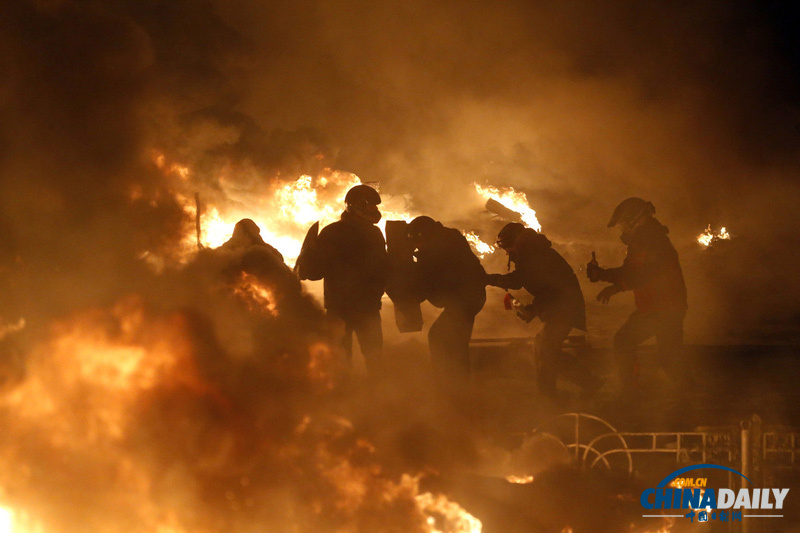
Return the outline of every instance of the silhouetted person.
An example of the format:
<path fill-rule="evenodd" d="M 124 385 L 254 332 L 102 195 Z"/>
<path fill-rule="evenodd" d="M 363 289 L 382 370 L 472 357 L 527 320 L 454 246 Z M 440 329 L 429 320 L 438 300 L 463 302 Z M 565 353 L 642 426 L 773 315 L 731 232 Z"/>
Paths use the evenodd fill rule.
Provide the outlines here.
<path fill-rule="evenodd" d="M 235 225 L 231 238 L 219 247 L 224 250 L 233 251 L 247 248 L 252 246 L 263 247 L 273 258 L 281 263 L 284 263 L 284 259 L 281 253 L 275 248 L 264 241 L 260 234 L 260 229 L 254 221 L 248 218 L 239 220 Z"/>
<path fill-rule="evenodd" d="M 317 238 L 315 256 L 320 276 L 312 279 L 324 278 L 324 304 L 332 326 L 343 331 L 342 345 L 349 365 L 352 357 L 353 333 L 357 336 L 367 370 L 371 376 L 379 375 L 382 371 L 383 340 L 380 315 L 381 301 L 387 281 L 388 259 L 383 235 L 376 225 L 382 218 L 377 206 L 382 202 L 377 190 L 365 185 L 357 185 L 349 190 L 345 198 L 346 207 L 340 220 L 324 227 Z"/>
<path fill-rule="evenodd" d="M 429 330 L 428 337 L 432 363 L 436 371 L 443 375 L 464 378 L 468 377 L 470 368 L 469 345 L 475 317 L 485 303 L 485 271 L 463 235 L 456 229 L 448 228 L 426 216 L 419 216 L 409 223 L 408 234 L 410 242 L 415 249 L 417 280 L 420 298 L 443 310 Z"/>
<path fill-rule="evenodd" d="M 215 250 L 227 253 L 239 255 L 239 259 L 231 267 L 234 271 L 238 269 L 261 277 L 267 277 L 278 282 L 288 290 L 301 291 L 301 285 L 284 261 L 282 254 L 275 248 L 264 241 L 260 235 L 260 229 L 254 221 L 246 218 L 239 221 L 235 224 L 232 237 Z"/>
<path fill-rule="evenodd" d="M 613 283 L 598 293 L 597 300 L 605 304 L 616 293 L 627 290 L 633 290 L 636 304 L 636 309 L 616 334 L 614 340 L 614 348 L 618 361 L 621 383 L 624 393 L 634 392 L 638 386 L 636 379 L 636 351 L 639 344 L 654 336 L 657 342 L 661 364 L 673 380 L 679 379 L 683 336 L 683 321 L 687 308 L 687 297 L 685 284 L 677 253 L 668 236 L 668 228 L 654 218 L 655 209 L 652 203 L 633 197 L 618 204 L 607 227 L 619 226 L 621 230 L 621 241 L 628 246 L 626 258 L 620 268 L 602 269 L 595 263 L 587 264 L 587 275 L 592 282 L 603 281 Z"/>
<path fill-rule="evenodd" d="M 509 223 L 498 234 L 497 245 L 508 253 L 510 263 L 514 262 L 515 270 L 507 274 L 493 274 L 487 276 L 487 284 L 506 289 L 524 289 L 534 296 L 534 302 L 525 308 L 530 320 L 538 315 L 544 326 L 537 335 L 534 342 L 539 390 L 545 395 L 555 399 L 557 392 L 556 382 L 559 374 L 563 375 L 583 388 L 586 393 L 595 392 L 601 385 L 601 381 L 595 377 L 570 354 L 565 353 L 562 349 L 565 340 L 572 329 L 586 330 L 585 304 L 578 280 L 570 266 L 560 254 L 554 250 L 546 236 L 518 223 Z"/>

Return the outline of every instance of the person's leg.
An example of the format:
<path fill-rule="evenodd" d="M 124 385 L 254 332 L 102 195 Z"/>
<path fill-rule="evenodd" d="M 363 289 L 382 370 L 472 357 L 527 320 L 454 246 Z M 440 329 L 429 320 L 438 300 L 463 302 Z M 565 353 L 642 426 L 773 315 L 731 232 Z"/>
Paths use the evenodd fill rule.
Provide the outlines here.
<path fill-rule="evenodd" d="M 537 372 L 537 383 L 540 393 L 548 397 L 555 398 L 557 394 L 556 382 L 559 371 L 559 367 L 563 362 L 561 350 L 564 340 L 572 327 L 559 321 L 552 322 L 544 322 L 542 330 L 537 335 L 534 342 L 534 353 Z"/>
<path fill-rule="evenodd" d="M 660 364 L 674 384 L 694 382 L 692 374 L 686 371 L 683 344 L 683 327 L 684 313 L 661 313 L 655 325 L 655 334 L 658 348 Z"/>
<path fill-rule="evenodd" d="M 352 355 L 353 327 L 351 323 L 339 315 L 334 313 L 328 312 L 326 318 L 328 329 L 334 346 L 338 346 L 340 353 L 340 359 L 344 368 L 349 369 L 352 364 Z"/>
<path fill-rule="evenodd" d="M 456 377 L 461 378 L 468 378 L 470 369 L 469 350 L 469 343 L 474 323 L 474 317 L 456 308 L 445 308 L 429 330 L 428 337 L 432 363 L 435 371 L 443 377 L 448 378 Z"/>
<path fill-rule="evenodd" d="M 645 314 L 635 310 L 614 336 L 614 350 L 620 382 L 620 386 L 623 391 L 630 391 L 638 389 L 638 367 L 636 359 L 637 346 L 655 334 L 653 321 Z"/>
<path fill-rule="evenodd" d="M 572 325 L 568 322 L 562 321 L 548 321 L 541 333 L 548 337 L 547 344 L 553 368 L 553 383 L 556 377 L 560 376 L 582 388 L 584 393 L 594 393 L 602 386 L 602 381 L 589 370 L 586 365 L 581 362 L 576 355 L 563 349 L 564 343 L 572 329 Z"/>
<path fill-rule="evenodd" d="M 458 369 L 459 373 L 464 377 L 468 379 L 471 372 L 471 364 L 469 346 L 474 325 L 475 315 L 462 310 L 457 310 L 456 314 L 453 320 L 453 360 Z"/>
<path fill-rule="evenodd" d="M 383 339 L 380 312 L 376 311 L 360 317 L 353 327 L 358 340 L 368 374 L 373 378 L 378 377 L 383 374 Z"/>

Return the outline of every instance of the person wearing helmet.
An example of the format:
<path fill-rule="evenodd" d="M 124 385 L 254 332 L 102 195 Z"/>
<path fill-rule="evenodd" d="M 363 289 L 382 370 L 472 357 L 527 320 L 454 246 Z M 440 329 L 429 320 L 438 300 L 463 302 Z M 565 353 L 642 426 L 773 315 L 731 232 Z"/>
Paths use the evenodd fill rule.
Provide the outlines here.
<path fill-rule="evenodd" d="M 409 240 L 415 251 L 419 300 L 426 300 L 443 310 L 429 329 L 428 338 L 432 364 L 438 375 L 443 378 L 449 376 L 461 380 L 468 378 L 470 372 L 469 343 L 472 333 L 475 317 L 485 303 L 484 269 L 472 251 L 466 239 L 457 229 L 449 228 L 427 216 L 420 216 L 410 222 L 408 228 Z"/>
<path fill-rule="evenodd" d="M 617 206 L 607 227 L 620 227 L 622 242 L 627 245 L 627 254 L 621 267 L 606 269 L 600 268 L 594 260 L 587 265 L 587 276 L 591 282 L 603 281 L 610 283 L 597 296 L 598 301 L 607 304 L 612 296 L 622 291 L 633 290 L 636 309 L 615 335 L 614 348 L 617 357 L 623 393 L 636 393 L 638 386 L 636 379 L 636 351 L 639 344 L 652 337 L 656 337 L 661 363 L 673 379 L 678 378 L 683 340 L 683 322 L 687 307 L 687 293 L 678 255 L 668 236 L 668 229 L 654 217 L 655 211 L 653 204 L 640 198 L 633 197 L 625 200 Z"/>
<path fill-rule="evenodd" d="M 232 250 L 245 249 L 254 246 L 265 249 L 277 262 L 284 263 L 284 259 L 281 253 L 276 249 L 264 241 L 260 234 L 260 228 L 252 219 L 246 218 L 238 221 L 235 225 L 231 238 L 222 245 L 222 249 L 227 250 Z"/>
<path fill-rule="evenodd" d="M 383 338 L 380 315 L 381 301 L 387 281 L 388 260 L 383 234 L 376 225 L 382 219 L 378 206 L 381 202 L 380 194 L 371 187 L 362 184 L 352 187 L 345 196 L 345 209 L 339 220 L 323 228 L 317 239 L 314 261 L 318 266 L 318 276 L 312 279 L 324 279 L 324 303 L 331 325 L 342 337 L 342 346 L 348 365 L 352 362 L 353 334 L 357 337 L 369 376 L 376 377 L 382 373 Z"/>
<path fill-rule="evenodd" d="M 582 387 L 584 394 L 594 393 L 602 386 L 602 382 L 577 361 L 576 357 L 562 351 L 563 344 L 572 328 L 586 331 L 586 322 L 584 298 L 577 278 L 566 260 L 554 249 L 546 236 L 518 223 L 509 223 L 498 233 L 497 246 L 508 252 L 509 264 L 514 263 L 515 270 L 507 274 L 491 274 L 486 277 L 487 284 L 506 289 L 526 289 L 534 298 L 533 303 L 525 309 L 531 318 L 538 316 L 544 325 L 534 341 L 537 369 L 537 381 L 540 393 L 554 400 L 557 395 L 557 375 L 562 375 Z"/>

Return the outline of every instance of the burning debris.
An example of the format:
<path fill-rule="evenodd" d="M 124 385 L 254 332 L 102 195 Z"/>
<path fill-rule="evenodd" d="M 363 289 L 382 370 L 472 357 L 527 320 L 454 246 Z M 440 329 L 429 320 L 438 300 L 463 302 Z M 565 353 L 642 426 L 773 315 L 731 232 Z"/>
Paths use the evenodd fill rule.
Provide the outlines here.
<path fill-rule="evenodd" d="M 509 483 L 518 484 L 527 484 L 532 483 L 535 479 L 533 475 L 519 476 L 514 475 L 510 475 L 505 478 Z"/>
<path fill-rule="evenodd" d="M 479 533 L 481 523 L 446 497 L 419 491 L 418 478 L 404 475 L 397 479 L 384 473 L 371 444 L 357 434 L 351 423 L 332 412 L 328 395 L 340 369 L 337 351 L 328 342 L 321 309 L 302 289 L 295 275 L 265 245 L 231 240 L 217 249 L 203 250 L 182 270 L 160 276 L 169 289 L 157 288 L 153 297 L 129 296 L 109 308 L 92 309 L 55 322 L 46 337 L 30 349 L 24 377 L 0 390 L 0 419 L 5 430 L 0 438 L 0 533 L 64 533 L 88 530 L 190 532 L 265 530 L 276 531 L 388 531 L 426 533 Z"/>
<path fill-rule="evenodd" d="M 732 235 L 728 231 L 726 227 L 721 227 L 719 231 L 715 232 L 709 224 L 705 231 L 697 237 L 697 242 L 704 247 L 707 248 L 711 247 L 723 241 L 728 241 L 732 239 Z"/>
<path fill-rule="evenodd" d="M 426 521 L 430 529 L 430 533 L 482 533 L 482 522 L 470 514 L 459 505 L 450 501 L 444 495 L 436 495 L 426 492 L 416 496 L 417 503 L 421 511 L 427 516 Z"/>
<path fill-rule="evenodd" d="M 486 243 L 474 232 L 462 232 L 478 256 L 482 259 L 486 256 L 495 252 L 497 247 Z"/>
<path fill-rule="evenodd" d="M 487 210 L 506 220 L 513 222 L 520 222 L 537 231 L 541 231 L 542 228 L 536 216 L 536 212 L 531 208 L 526 195 L 522 192 L 511 188 L 499 188 L 491 186 L 482 186 L 476 183 L 474 186 L 479 195 L 487 200 Z"/>

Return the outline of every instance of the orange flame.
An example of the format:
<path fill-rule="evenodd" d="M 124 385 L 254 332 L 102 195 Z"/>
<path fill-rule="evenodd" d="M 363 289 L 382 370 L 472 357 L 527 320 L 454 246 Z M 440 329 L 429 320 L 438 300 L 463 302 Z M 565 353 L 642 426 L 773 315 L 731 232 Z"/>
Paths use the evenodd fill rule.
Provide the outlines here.
<path fill-rule="evenodd" d="M 480 196 L 487 200 L 493 199 L 513 211 L 520 214 L 523 223 L 529 227 L 540 232 L 542 228 L 536 216 L 536 212 L 531 208 L 526 195 L 522 192 L 511 188 L 499 188 L 491 186 L 484 187 L 476 183 L 474 185 L 476 190 Z"/>
<path fill-rule="evenodd" d="M 300 252 L 303 238 L 309 226 L 318 221 L 322 227 L 338 219 L 343 207 L 343 201 L 347 191 L 362 181 L 355 174 L 327 169 L 318 176 L 303 175 L 293 181 L 265 181 L 261 179 L 251 180 L 255 183 L 244 189 L 239 182 L 225 175 L 219 177 L 219 186 L 225 199 L 219 202 L 220 191 L 200 192 L 199 243 L 202 247 L 216 248 L 231 237 L 235 223 L 244 218 L 250 218 L 259 226 L 262 238 L 281 252 L 287 264 L 293 266 Z M 182 206 L 188 218 L 195 219 L 198 215 L 195 195 L 189 182 L 193 174 L 188 166 L 169 161 L 163 153 L 153 152 L 152 160 L 167 178 L 174 178 L 175 197 Z M 525 194 L 511 189 L 501 189 L 489 186 L 485 187 L 475 184 L 476 191 L 483 198 L 492 198 L 520 213 L 524 222 L 534 229 L 541 230 L 535 212 L 528 204 Z M 378 226 L 385 233 L 386 220 L 410 221 L 417 215 L 407 208 L 408 198 L 404 196 L 394 196 L 383 194 L 380 208 L 383 216 Z M 194 231 L 187 232 L 178 255 L 185 263 L 197 249 L 198 237 Z M 494 247 L 484 242 L 474 232 L 464 232 L 475 252 L 481 258 L 494 252 Z M 163 269 L 164 259 L 145 253 L 141 256 L 157 270 Z M 131 201 L 142 200 L 143 192 L 138 189 L 130 192 Z"/>
<path fill-rule="evenodd" d="M 534 476 L 532 475 L 519 476 L 515 475 L 510 475 L 506 477 L 507 481 L 514 484 L 528 484 L 534 482 Z"/>
<path fill-rule="evenodd" d="M 482 522 L 476 518 L 456 503 L 449 500 L 443 495 L 434 495 L 427 492 L 417 495 L 415 499 L 420 510 L 426 517 L 429 533 L 482 533 Z"/>
<path fill-rule="evenodd" d="M 709 224 L 706 230 L 697 237 L 698 243 L 705 247 L 708 247 L 713 244 L 722 240 L 730 240 L 731 236 L 725 227 L 721 227 L 719 232 L 714 232 L 710 224 Z"/>
<path fill-rule="evenodd" d="M 240 278 L 239 282 L 234 288 L 234 293 L 243 300 L 251 311 L 265 313 L 274 317 L 278 315 L 276 299 L 272 290 L 266 286 L 255 276 L 246 272 L 242 272 Z"/>
<path fill-rule="evenodd" d="M 496 248 L 493 246 L 488 244 L 481 240 L 479 236 L 473 232 L 465 232 L 464 236 L 473 248 L 477 255 L 482 259 L 486 256 L 496 251 Z"/>

